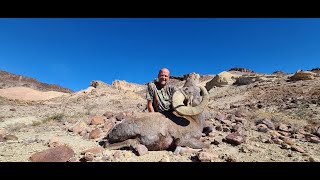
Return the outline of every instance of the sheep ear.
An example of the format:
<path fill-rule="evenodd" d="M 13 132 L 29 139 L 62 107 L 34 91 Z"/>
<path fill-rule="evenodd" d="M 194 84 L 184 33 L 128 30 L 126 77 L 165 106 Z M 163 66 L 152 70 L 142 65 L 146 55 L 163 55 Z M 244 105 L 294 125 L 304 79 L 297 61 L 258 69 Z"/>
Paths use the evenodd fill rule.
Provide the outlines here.
<path fill-rule="evenodd" d="M 201 86 L 198 86 L 200 89 L 203 96 L 201 103 L 197 106 L 193 107 L 189 107 L 184 105 L 183 102 L 185 99 L 184 95 L 183 94 L 180 90 L 176 91 L 173 95 L 172 102 L 173 108 L 178 114 L 183 115 L 192 116 L 197 115 L 203 112 L 203 111 L 206 107 L 208 104 L 209 100 L 208 93 L 205 87 Z"/>

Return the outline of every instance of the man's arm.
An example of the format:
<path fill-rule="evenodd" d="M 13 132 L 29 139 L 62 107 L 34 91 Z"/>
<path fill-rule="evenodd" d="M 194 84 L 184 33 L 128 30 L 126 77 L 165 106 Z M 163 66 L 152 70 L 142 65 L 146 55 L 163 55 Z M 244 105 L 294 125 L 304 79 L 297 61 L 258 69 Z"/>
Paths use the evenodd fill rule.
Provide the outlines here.
<path fill-rule="evenodd" d="M 147 107 L 149 112 L 154 112 L 154 109 L 152 105 L 152 101 L 151 100 L 147 100 Z"/>
<path fill-rule="evenodd" d="M 148 83 L 147 94 L 146 93 L 147 104 L 147 108 L 149 112 L 154 112 L 154 108 L 152 104 L 153 104 L 153 96 L 155 95 L 154 93 L 155 89 L 155 85 L 152 83 Z"/>

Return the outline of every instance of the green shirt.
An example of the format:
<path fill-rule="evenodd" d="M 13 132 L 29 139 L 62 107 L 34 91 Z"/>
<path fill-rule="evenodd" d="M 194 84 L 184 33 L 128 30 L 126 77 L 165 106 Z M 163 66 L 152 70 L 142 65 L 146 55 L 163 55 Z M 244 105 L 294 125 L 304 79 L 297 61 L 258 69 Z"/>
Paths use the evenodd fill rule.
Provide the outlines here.
<path fill-rule="evenodd" d="M 153 82 L 148 83 L 148 88 L 146 96 L 147 100 L 151 100 L 155 111 L 158 112 L 167 111 L 171 109 L 172 100 L 172 96 L 175 90 L 173 86 L 171 85 L 166 85 L 165 87 L 161 88 L 157 86 L 156 87 L 157 82 L 156 80 Z M 160 101 L 158 103 L 155 97 L 155 93 Z"/>

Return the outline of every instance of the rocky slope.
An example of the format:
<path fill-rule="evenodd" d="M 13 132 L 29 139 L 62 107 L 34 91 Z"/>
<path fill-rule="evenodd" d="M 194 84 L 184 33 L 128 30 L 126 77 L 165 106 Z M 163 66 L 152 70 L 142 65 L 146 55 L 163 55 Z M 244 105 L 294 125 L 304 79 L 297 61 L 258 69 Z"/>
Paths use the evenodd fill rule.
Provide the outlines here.
<path fill-rule="evenodd" d="M 203 133 L 202 141 L 210 145 L 210 148 L 195 151 L 188 149 L 177 154 L 170 151 L 146 151 L 142 148 L 133 149 L 111 150 L 102 148 L 99 143 L 112 127 L 116 124 L 138 112 L 146 112 L 145 85 L 137 85 L 126 82 L 107 86 L 100 81 L 92 82 L 90 87 L 84 90 L 47 100 L 35 101 L 11 100 L 0 96 L 0 161 L 61 161 L 80 162 L 84 161 L 101 162 L 185 162 L 199 161 L 220 162 L 287 162 L 320 161 L 320 128 L 319 124 L 320 104 L 320 78 L 316 74 L 299 75 L 299 77 L 312 76 L 309 80 L 292 78 L 293 74 L 270 75 L 254 73 L 250 71 L 241 69 L 235 69 L 228 71 L 234 77 L 232 81 L 223 82 L 223 77 L 218 80 L 224 86 L 208 86 L 210 100 L 207 108 L 210 114 L 206 121 L 214 127 L 213 131 L 207 134 Z M 211 75 L 201 80 L 201 85 L 211 84 L 215 76 Z M 182 86 L 184 79 L 175 78 L 169 81 L 177 86 Z"/>
<path fill-rule="evenodd" d="M 58 85 L 52 84 L 43 83 L 33 78 L 28 77 L 15 74 L 0 70 L 0 89 L 3 89 L 11 87 L 28 87 L 36 90 L 45 91 L 54 91 L 67 93 L 71 93 L 74 92 L 70 89 L 62 87 Z"/>

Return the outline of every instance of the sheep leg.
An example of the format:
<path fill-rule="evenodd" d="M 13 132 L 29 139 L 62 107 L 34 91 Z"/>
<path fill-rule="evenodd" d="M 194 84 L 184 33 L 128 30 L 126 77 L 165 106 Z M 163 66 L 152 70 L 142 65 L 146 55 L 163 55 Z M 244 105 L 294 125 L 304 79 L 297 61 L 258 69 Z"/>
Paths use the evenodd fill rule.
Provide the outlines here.
<path fill-rule="evenodd" d="M 111 144 L 107 143 L 103 146 L 106 148 L 111 150 L 115 150 L 120 149 L 126 147 L 133 147 L 141 143 L 136 139 L 127 139 L 127 140 L 120 142 Z"/>
<path fill-rule="evenodd" d="M 175 155 L 179 155 L 178 154 L 182 155 L 188 153 L 196 153 L 202 150 L 200 149 L 194 149 L 189 147 L 185 147 L 177 146 L 174 152 Z"/>
<path fill-rule="evenodd" d="M 186 140 L 180 139 L 177 140 L 176 143 L 177 146 L 186 146 L 190 148 L 196 149 L 209 148 L 209 145 L 204 143 L 197 139 L 193 138 L 190 138 Z"/>

